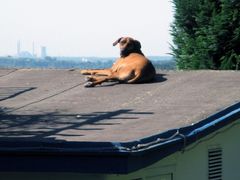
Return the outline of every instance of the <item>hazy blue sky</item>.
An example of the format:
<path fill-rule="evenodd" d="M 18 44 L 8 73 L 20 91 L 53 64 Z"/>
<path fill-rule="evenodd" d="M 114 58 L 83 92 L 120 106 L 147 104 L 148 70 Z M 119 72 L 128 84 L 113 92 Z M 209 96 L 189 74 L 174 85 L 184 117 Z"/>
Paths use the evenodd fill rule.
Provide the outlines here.
<path fill-rule="evenodd" d="M 112 46 L 112 42 L 118 38 L 124 36 L 130 36 L 139 40 L 142 44 L 142 50 L 147 55 L 165 55 L 170 52 L 169 43 L 171 43 L 170 28 L 170 24 L 173 19 L 172 3 L 168 0 L 0 0 L 0 55 L 12 55 L 16 54 L 16 45 L 18 40 L 20 40 L 22 49 L 32 52 L 32 42 L 34 41 L 36 54 L 39 53 L 40 46 L 46 46 L 48 54 L 54 56 L 119 56 L 119 49 Z"/>

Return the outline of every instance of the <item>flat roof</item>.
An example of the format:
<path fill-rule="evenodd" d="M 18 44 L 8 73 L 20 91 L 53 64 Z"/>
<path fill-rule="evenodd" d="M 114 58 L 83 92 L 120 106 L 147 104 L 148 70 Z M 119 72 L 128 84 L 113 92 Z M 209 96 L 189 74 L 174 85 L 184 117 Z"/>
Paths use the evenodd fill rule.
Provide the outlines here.
<path fill-rule="evenodd" d="M 0 110 L 2 114 L 0 126 L 0 138 L 31 138 L 38 139 L 42 141 L 53 141 L 57 140 L 68 141 L 124 142 L 136 140 L 172 129 L 183 127 L 196 123 L 216 112 L 235 103 L 240 101 L 240 72 L 232 71 L 159 71 L 156 82 L 145 84 L 120 84 L 108 83 L 92 88 L 85 88 L 83 85 L 85 81 L 83 76 L 76 70 L 56 70 L 22 69 L 0 69 Z"/>
<path fill-rule="evenodd" d="M 111 158 L 105 161 L 106 166 L 100 166 L 94 170 L 88 170 L 92 165 L 80 165 L 78 160 L 74 166 L 75 157 L 64 167 L 70 171 L 75 171 L 124 173 L 138 169 L 157 160 L 156 155 L 162 158 L 168 154 L 162 155 L 158 152 L 149 154 L 152 160 L 141 161 L 139 158 L 133 157 L 134 165 L 130 166 L 129 156 L 124 153 L 135 149 L 122 148 L 122 143 L 129 147 L 134 147 L 141 139 L 144 144 L 138 147 L 145 147 L 159 143 L 154 136 L 163 134 L 165 140 L 176 135 L 176 130 L 183 128 L 186 135 L 189 127 L 195 129 L 203 125 L 202 120 L 207 123 L 240 108 L 240 71 L 213 71 L 209 70 L 189 71 L 159 71 L 155 82 L 144 84 L 118 84 L 111 82 L 92 88 L 84 88 L 85 79 L 77 70 L 33 69 L 0 69 L 0 136 L 1 152 L 0 159 L 7 162 L 0 167 L 0 171 L 16 170 L 32 168 L 31 164 L 24 168 L 20 161 L 18 166 L 16 160 L 9 161 L 6 156 L 10 151 L 37 152 L 80 152 L 86 152 L 95 154 L 93 161 L 86 160 L 86 153 L 82 157 L 82 162 L 99 163 L 96 154 L 110 153 Z M 113 153 L 118 152 L 123 156 L 127 157 L 114 169 Z M 176 148 L 170 148 L 168 155 L 180 149 L 180 144 Z M 63 170 L 64 166 L 57 168 L 60 163 L 53 162 L 57 167 L 53 171 Z M 231 114 L 231 119 L 239 118 L 239 110 L 236 115 Z M 224 110 L 236 102 L 237 106 Z M 225 112 L 214 116 L 210 116 L 218 112 Z M 46 158 L 44 162 L 48 162 L 50 158 Z M 44 165 L 36 169 L 44 169 Z M 14 170 L 12 163 L 16 166 Z M 100 170 L 98 168 L 106 168 Z"/>

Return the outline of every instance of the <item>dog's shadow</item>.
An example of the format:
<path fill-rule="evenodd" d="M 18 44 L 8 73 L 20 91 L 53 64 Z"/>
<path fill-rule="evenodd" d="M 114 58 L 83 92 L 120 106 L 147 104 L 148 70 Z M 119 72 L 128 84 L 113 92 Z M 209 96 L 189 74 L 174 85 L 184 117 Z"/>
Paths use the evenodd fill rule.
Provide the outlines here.
<path fill-rule="evenodd" d="M 148 83 L 161 83 L 165 81 L 167 81 L 166 75 L 167 76 L 166 74 L 159 74 L 161 73 L 157 74 L 156 75 L 153 81 Z"/>

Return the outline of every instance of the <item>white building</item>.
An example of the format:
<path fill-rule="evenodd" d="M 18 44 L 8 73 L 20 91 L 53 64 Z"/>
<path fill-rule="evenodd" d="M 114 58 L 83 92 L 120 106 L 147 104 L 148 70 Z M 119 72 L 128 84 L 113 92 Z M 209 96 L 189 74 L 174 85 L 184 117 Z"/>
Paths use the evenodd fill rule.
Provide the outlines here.
<path fill-rule="evenodd" d="M 46 50 L 47 52 L 47 50 L 45 46 L 42 46 L 41 49 L 41 58 L 44 59 L 46 58 L 47 54 Z"/>

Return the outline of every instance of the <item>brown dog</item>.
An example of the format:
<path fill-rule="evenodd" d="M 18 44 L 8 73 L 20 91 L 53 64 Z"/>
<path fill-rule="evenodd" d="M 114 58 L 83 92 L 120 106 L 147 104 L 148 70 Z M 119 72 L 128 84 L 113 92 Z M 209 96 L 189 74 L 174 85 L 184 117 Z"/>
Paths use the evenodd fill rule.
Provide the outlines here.
<path fill-rule="evenodd" d="M 93 87 L 104 82 L 111 81 L 116 81 L 126 83 L 144 83 L 149 82 L 153 80 L 156 74 L 155 68 L 152 64 L 144 55 L 141 50 L 141 46 L 140 42 L 129 37 L 122 37 L 113 43 L 113 47 L 119 44 L 121 57 L 115 62 L 111 68 L 107 69 L 98 69 L 82 70 L 80 74 L 87 75 L 92 75 L 87 77 L 88 82 L 85 85 L 85 87 Z"/>

